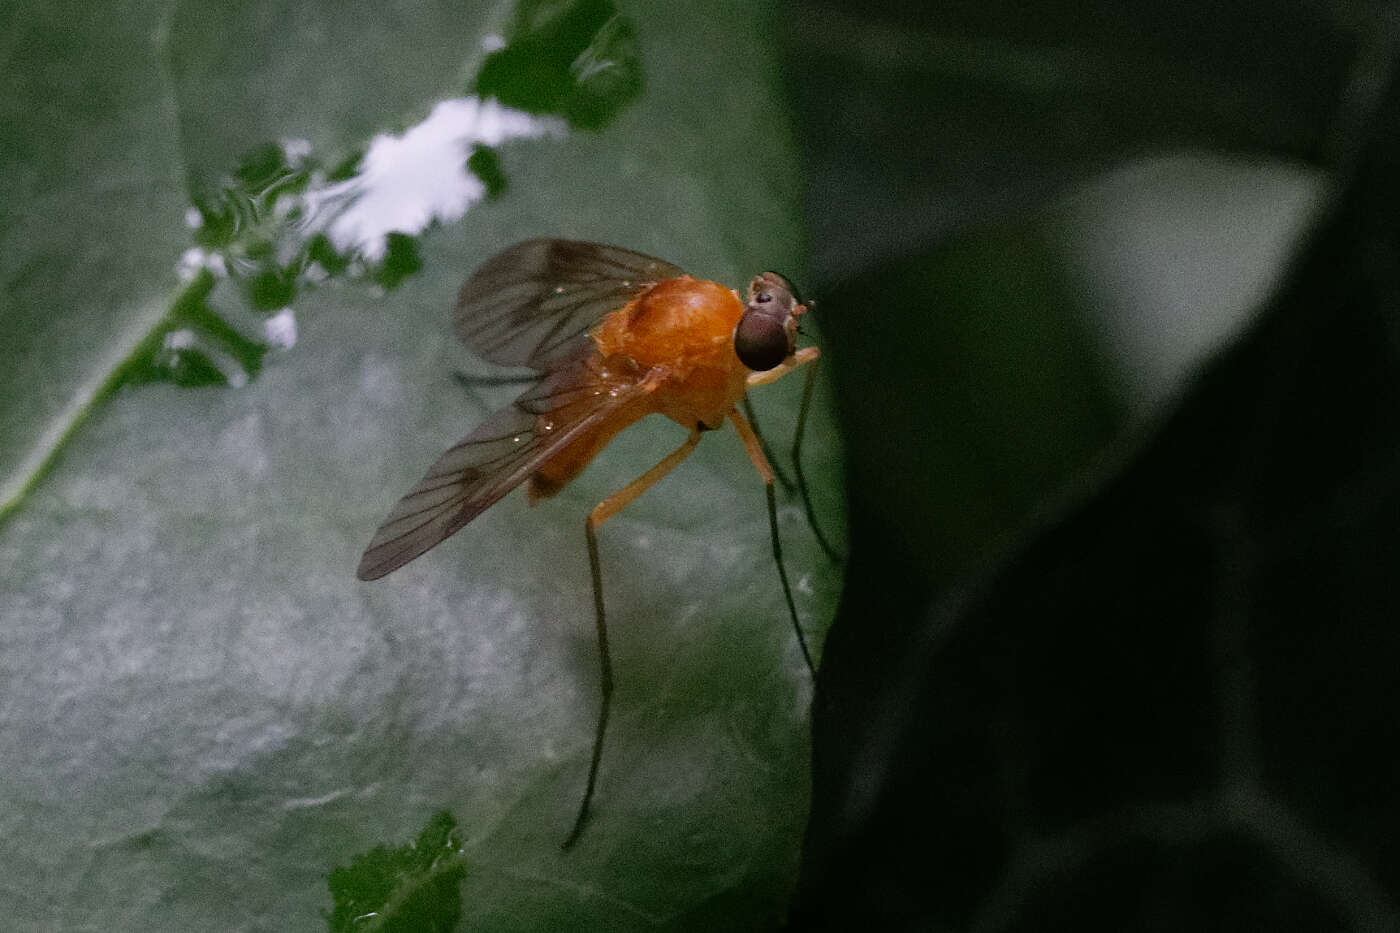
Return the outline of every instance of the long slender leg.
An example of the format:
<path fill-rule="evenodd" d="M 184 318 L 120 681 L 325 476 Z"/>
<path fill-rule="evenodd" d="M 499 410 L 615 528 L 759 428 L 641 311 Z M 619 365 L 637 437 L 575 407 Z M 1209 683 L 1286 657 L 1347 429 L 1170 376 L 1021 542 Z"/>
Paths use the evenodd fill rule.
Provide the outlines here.
<path fill-rule="evenodd" d="M 749 424 L 737 409 L 731 409 L 729 416 L 739 433 L 750 458 L 765 484 L 773 554 L 778 568 L 781 583 L 793 626 L 805 661 L 814 678 L 816 673 L 814 663 L 798 618 L 783 560 L 778 529 L 773 473 L 763 453 L 757 438 Z"/>
<path fill-rule="evenodd" d="M 601 573 L 596 534 L 598 526 L 634 500 L 673 469 L 691 453 L 700 440 L 701 432 L 696 428 L 681 446 L 627 486 L 603 500 L 592 510 L 586 520 L 585 528 L 593 590 L 596 628 L 598 636 L 601 668 L 601 698 L 599 715 L 585 791 L 574 825 L 561 846 L 566 850 L 572 847 L 581 834 L 595 789 L 604 738 L 610 711 L 613 677 L 607 635 Z"/>
<path fill-rule="evenodd" d="M 809 524 L 819 545 L 828 558 L 834 563 L 840 563 L 841 559 L 834 547 L 830 544 L 817 520 L 804 474 L 801 456 L 801 449 L 805 432 L 806 422 L 814 390 L 819 361 L 815 358 L 807 369 L 805 383 L 795 431 L 791 455 L 797 480 L 797 485 Z"/>
<path fill-rule="evenodd" d="M 815 514 L 810 502 L 800 459 L 800 449 L 805 430 L 806 419 L 815 384 L 815 365 L 808 372 L 801 405 L 792 453 L 800 491 L 808 519 L 820 546 L 830 559 L 839 563 L 841 558 L 825 537 L 815 519 Z M 797 368 L 810 363 L 816 363 L 820 356 L 819 349 L 815 347 L 806 347 L 797 351 L 792 359 L 769 371 L 749 374 L 746 384 L 750 388 L 771 383 Z"/>
<path fill-rule="evenodd" d="M 778 482 L 783 488 L 785 493 L 791 494 L 795 487 L 777 461 L 757 420 L 755 412 L 750 398 L 746 395 L 742 400 L 743 411 L 759 441 L 760 446 L 774 473 Z"/>

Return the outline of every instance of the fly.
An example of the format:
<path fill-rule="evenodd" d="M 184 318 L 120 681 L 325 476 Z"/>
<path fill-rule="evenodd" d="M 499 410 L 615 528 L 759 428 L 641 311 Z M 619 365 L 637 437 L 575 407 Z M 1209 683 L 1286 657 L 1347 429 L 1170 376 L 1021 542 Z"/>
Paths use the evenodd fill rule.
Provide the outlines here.
<path fill-rule="evenodd" d="M 799 320 L 807 310 L 788 279 L 772 271 L 751 280 L 745 297 L 718 283 L 694 278 L 668 262 L 613 246 L 557 239 L 534 239 L 512 246 L 487 261 L 462 287 L 454 311 L 454 331 L 467 347 L 491 363 L 535 370 L 528 389 L 441 456 L 381 524 L 362 557 L 356 575 L 364 581 L 380 578 L 436 546 L 522 483 L 531 503 L 557 494 L 623 429 L 649 414 L 663 414 L 689 431 L 688 439 L 645 473 L 592 508 L 585 523 L 601 668 L 600 710 L 584 796 L 563 848 L 571 848 L 582 832 L 594 794 L 613 688 L 597 537 L 597 528 L 687 459 L 705 432 L 732 423 L 766 489 L 772 549 L 796 637 L 809 670 L 816 669 L 797 615 L 778 537 L 773 472 L 756 431 L 738 407 L 750 390 L 807 365 L 807 382 L 797 424 L 795 454 L 801 441 L 819 350 L 795 345 Z M 809 516 L 812 510 L 798 459 L 797 478 Z"/>

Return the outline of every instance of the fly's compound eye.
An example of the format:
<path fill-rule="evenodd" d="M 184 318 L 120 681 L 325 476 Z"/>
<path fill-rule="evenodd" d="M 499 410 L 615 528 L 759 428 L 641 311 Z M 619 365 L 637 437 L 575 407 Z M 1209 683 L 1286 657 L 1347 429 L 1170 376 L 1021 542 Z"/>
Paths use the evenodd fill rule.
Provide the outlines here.
<path fill-rule="evenodd" d="M 741 362 L 749 369 L 758 372 L 770 370 L 782 363 L 792 351 L 792 341 L 784 320 L 770 315 L 751 310 L 743 313 L 735 330 L 734 339 L 735 351 Z"/>
<path fill-rule="evenodd" d="M 794 352 L 797 319 L 805 310 L 790 282 L 780 274 L 769 271 L 756 276 L 749 284 L 745 310 L 734 332 L 735 351 L 739 358 L 750 370 L 761 372 L 775 368 Z"/>

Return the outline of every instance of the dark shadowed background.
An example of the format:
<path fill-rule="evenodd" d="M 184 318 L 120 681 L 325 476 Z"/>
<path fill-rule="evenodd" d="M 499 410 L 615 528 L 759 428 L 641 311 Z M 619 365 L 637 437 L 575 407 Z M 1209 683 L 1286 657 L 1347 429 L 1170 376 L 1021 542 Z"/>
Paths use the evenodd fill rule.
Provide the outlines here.
<path fill-rule="evenodd" d="M 853 10 L 815 2 L 797 6 L 787 60 L 806 153 L 810 228 L 846 446 L 851 561 L 815 704 L 814 801 L 793 925 L 801 929 L 1020 930 L 1386 930 L 1400 927 L 1397 771 L 1400 525 L 1400 341 L 1396 170 L 1400 165 L 1400 95 L 1394 83 L 1394 29 L 1388 8 L 1326 5 L 968 4 Z"/>

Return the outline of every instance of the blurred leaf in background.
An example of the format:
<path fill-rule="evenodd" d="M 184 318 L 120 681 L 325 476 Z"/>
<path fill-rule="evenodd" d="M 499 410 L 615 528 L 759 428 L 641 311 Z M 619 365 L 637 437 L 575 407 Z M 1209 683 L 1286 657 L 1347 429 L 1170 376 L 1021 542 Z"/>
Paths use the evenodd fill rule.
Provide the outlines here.
<path fill-rule="evenodd" d="M 582 522 L 587 509 L 640 473 L 680 439 L 668 424 L 639 424 L 557 499 L 533 510 L 511 497 L 431 555 L 376 585 L 354 581 L 356 558 L 389 508 L 432 459 L 513 394 L 508 387 L 462 388 L 453 373 L 482 366 L 452 340 L 448 313 L 460 282 L 483 260 L 519 238 L 548 235 L 618 242 L 737 286 L 765 267 L 801 269 L 800 180 L 779 88 L 771 6 L 717 5 L 660 10 L 587 1 L 480 6 L 256 3 L 233 6 L 22 4 L 6 16 L 3 172 L 0 465 L 9 508 L 0 530 L 0 818 L 6 839 L 0 885 L 8 929 L 323 930 L 329 872 L 431 830 L 438 812 L 452 812 L 469 872 L 460 882 L 462 925 L 475 929 L 620 929 L 729 923 L 765 927 L 781 916 L 794 881 L 807 799 L 808 680 L 771 562 L 762 487 L 732 432 L 716 432 L 679 471 L 609 524 L 601 540 L 618 686 L 593 822 L 575 851 L 559 853 L 588 768 L 598 680 Z M 416 146 L 423 128 L 451 117 L 456 161 L 432 163 L 467 195 L 404 226 L 316 225 L 318 204 L 341 222 L 370 195 L 342 186 L 377 171 L 376 151 Z M 781 513 L 800 614 L 817 637 L 832 615 L 840 582 L 791 501 Z M 817 498 L 839 527 L 839 450 L 824 389 L 810 434 Z M 755 399 L 775 442 L 784 446 L 802 386 L 779 383 Z M 548 60 L 551 94 L 530 100 L 513 71 Z M 535 127 L 515 107 L 549 129 L 485 140 L 489 127 Z M 469 103 L 488 88 L 515 101 Z"/>
<path fill-rule="evenodd" d="M 1397 381 L 1395 281 L 1396 48 L 1388 11 L 1379 5 L 1048 4 L 866 5 L 795 3 L 787 53 L 806 151 L 813 258 L 848 455 L 851 558 L 814 712 L 814 798 L 793 927 L 969 930 L 1394 929 L 1400 922 L 1396 859 L 1394 602 Z"/>

